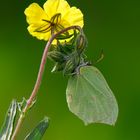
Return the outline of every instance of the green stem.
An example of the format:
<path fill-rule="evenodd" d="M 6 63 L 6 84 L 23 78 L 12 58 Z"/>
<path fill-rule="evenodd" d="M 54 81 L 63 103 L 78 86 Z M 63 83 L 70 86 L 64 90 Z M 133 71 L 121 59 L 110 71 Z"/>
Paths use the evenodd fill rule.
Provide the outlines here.
<path fill-rule="evenodd" d="M 25 117 L 26 112 L 27 112 L 34 100 L 38 92 L 39 88 L 41 84 L 42 79 L 44 71 L 47 58 L 47 55 L 50 47 L 54 39 L 61 34 L 67 31 L 72 29 L 76 29 L 80 31 L 81 32 L 83 32 L 80 26 L 71 26 L 69 27 L 64 29 L 51 36 L 51 37 L 47 43 L 46 47 L 45 47 L 41 62 L 39 70 L 37 79 L 33 90 L 30 96 L 24 109 L 23 110 L 23 114 L 22 112 L 17 122 L 17 124 L 13 133 L 11 140 L 16 140 L 17 135 L 21 127 Z"/>

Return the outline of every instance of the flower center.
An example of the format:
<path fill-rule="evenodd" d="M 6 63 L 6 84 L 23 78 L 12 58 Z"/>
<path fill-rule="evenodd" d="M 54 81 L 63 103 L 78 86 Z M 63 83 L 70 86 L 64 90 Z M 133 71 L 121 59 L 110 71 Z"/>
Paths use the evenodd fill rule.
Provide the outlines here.
<path fill-rule="evenodd" d="M 38 28 L 34 31 L 37 32 L 46 33 L 51 31 L 51 34 L 53 34 L 65 28 L 60 24 L 61 19 L 61 15 L 62 14 L 58 13 L 56 14 L 52 17 L 50 21 L 45 19 L 42 19 L 43 22 L 44 20 L 44 24 L 43 24 Z"/>

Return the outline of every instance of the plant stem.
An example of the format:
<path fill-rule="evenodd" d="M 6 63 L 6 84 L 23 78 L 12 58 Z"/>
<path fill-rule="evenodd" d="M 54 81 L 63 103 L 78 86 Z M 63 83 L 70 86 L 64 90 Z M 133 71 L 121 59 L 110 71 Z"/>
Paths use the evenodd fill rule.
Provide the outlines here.
<path fill-rule="evenodd" d="M 18 118 L 17 124 L 13 133 L 11 140 L 15 140 L 18 133 L 21 127 L 25 117 L 25 115 L 28 110 L 32 104 L 38 92 L 39 88 L 41 84 L 42 79 L 44 71 L 47 58 L 47 55 L 50 47 L 54 39 L 61 34 L 67 31 L 72 29 L 76 29 L 80 31 L 81 33 L 82 31 L 82 30 L 80 26 L 71 26 L 69 27 L 64 29 L 60 31 L 55 34 L 53 34 L 47 43 L 46 47 L 45 47 L 41 62 L 37 78 L 34 88 L 30 96 L 24 109 L 23 108 L 23 112 L 20 115 L 19 120 Z"/>

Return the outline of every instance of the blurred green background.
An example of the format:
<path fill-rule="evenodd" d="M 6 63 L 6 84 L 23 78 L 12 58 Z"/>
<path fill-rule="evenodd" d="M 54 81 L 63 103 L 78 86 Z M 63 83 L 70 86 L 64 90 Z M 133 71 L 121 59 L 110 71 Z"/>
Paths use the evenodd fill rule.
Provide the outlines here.
<path fill-rule="evenodd" d="M 53 74 L 50 72 L 53 65 L 51 61 L 47 61 L 46 68 L 41 87 L 39 91 L 37 104 L 28 115 L 20 134 L 19 135 L 18 139 L 22 140 L 29 130 L 30 130 L 46 115 L 51 118 L 51 124 L 43 140 L 125 140 L 123 139 L 132 140 L 140 140 L 140 63 L 140 1 L 136 0 L 120 0 L 116 1 L 108 0 L 76 0 L 68 0 L 69 3 L 78 7 L 82 10 L 84 14 L 85 24 L 84 29 L 89 42 L 89 46 L 87 50 L 87 54 L 90 60 L 96 60 L 103 48 L 105 56 L 104 60 L 96 65 L 102 72 L 106 78 L 118 101 L 120 111 L 119 114 L 118 120 L 115 127 L 113 127 L 101 124 L 93 124 L 88 126 L 84 126 L 83 122 L 73 115 L 68 109 L 65 97 L 65 91 L 67 83 L 67 78 L 63 77 L 61 73 Z M 26 29 L 27 25 L 23 11 L 31 2 L 38 2 L 41 6 L 46 0 L 13 0 L 15 1 L 8 0 L 6 1 L 2 0 L 0 6 L 0 125 L 2 125 L 6 111 L 12 99 L 15 98 L 21 101 L 22 97 L 28 98 L 31 92 L 35 82 L 41 58 L 45 44 L 45 42 L 36 39 L 29 35 Z"/>

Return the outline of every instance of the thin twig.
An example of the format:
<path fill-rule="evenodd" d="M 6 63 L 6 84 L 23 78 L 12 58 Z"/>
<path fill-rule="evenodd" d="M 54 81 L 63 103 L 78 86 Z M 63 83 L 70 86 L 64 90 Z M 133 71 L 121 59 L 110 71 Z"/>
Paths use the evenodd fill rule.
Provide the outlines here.
<path fill-rule="evenodd" d="M 45 47 L 41 62 L 37 78 L 34 88 L 30 96 L 24 109 L 23 110 L 23 114 L 22 112 L 17 122 L 17 124 L 13 133 L 11 140 L 15 140 L 18 133 L 21 127 L 25 117 L 25 115 L 27 111 L 30 107 L 34 100 L 38 92 L 39 88 L 41 84 L 42 79 L 44 71 L 47 58 L 47 55 L 50 47 L 54 39 L 61 34 L 67 31 L 72 29 L 76 29 L 80 31 L 81 33 L 82 31 L 82 30 L 80 26 L 71 26 L 69 27 L 64 29 L 51 36 L 51 37 L 47 43 L 46 47 Z"/>

